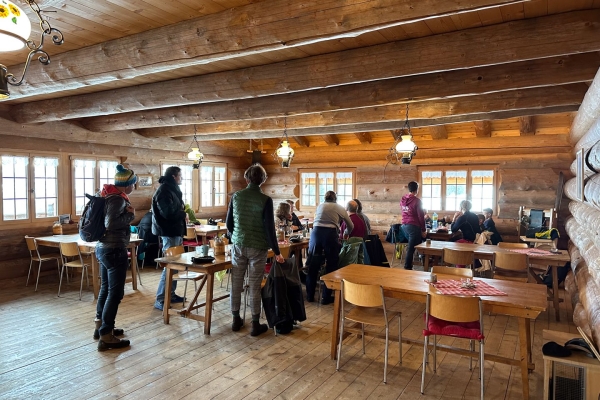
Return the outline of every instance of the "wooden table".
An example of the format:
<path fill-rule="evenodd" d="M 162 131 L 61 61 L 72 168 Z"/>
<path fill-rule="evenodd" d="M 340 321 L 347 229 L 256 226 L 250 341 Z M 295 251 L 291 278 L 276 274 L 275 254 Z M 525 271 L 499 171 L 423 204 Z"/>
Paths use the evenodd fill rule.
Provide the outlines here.
<path fill-rule="evenodd" d="M 530 321 L 535 320 L 540 313 L 546 310 L 546 293 L 543 287 L 520 282 L 488 279 L 482 279 L 487 283 L 504 292 L 508 296 L 481 296 L 485 311 L 516 317 L 519 325 L 520 359 L 514 359 L 486 354 L 486 360 L 504 363 L 521 367 L 523 386 L 523 399 L 529 399 L 529 390 L 528 371 L 536 368 L 532 362 Z M 334 314 L 332 325 L 330 356 L 335 360 L 339 334 L 340 308 L 340 288 L 342 279 L 346 279 L 355 283 L 366 284 L 383 285 L 385 297 L 394 298 L 425 303 L 429 286 L 424 280 L 429 278 L 429 274 L 425 272 L 400 269 L 396 269 L 368 266 L 357 264 L 352 264 L 320 277 L 327 287 L 335 291 Z M 443 350 L 465 354 L 466 350 L 453 350 L 437 345 Z M 414 344 L 423 344 L 423 342 L 402 338 L 403 342 Z M 451 276 L 438 275 L 438 279 L 451 279 Z M 478 353 L 472 353 L 476 358 Z"/>
<path fill-rule="evenodd" d="M 448 241 L 452 238 L 452 233 L 450 233 L 446 230 L 438 230 L 434 232 L 432 231 L 427 232 L 427 234 L 426 238 L 433 240 L 442 241 Z"/>
<path fill-rule="evenodd" d="M 557 243 L 557 239 L 551 240 L 553 239 L 526 238 L 528 237 L 525 236 L 519 236 L 520 240 L 523 242 L 530 243 L 534 245 L 534 247 L 537 247 L 543 245 L 549 245 L 555 248 L 556 248 Z"/>
<path fill-rule="evenodd" d="M 213 298 L 214 283 L 214 274 L 219 271 L 232 268 L 231 258 L 223 255 L 216 255 L 214 263 L 200 264 L 196 264 L 191 261 L 191 257 L 199 256 L 194 252 L 188 252 L 176 256 L 164 257 L 155 259 L 155 261 L 166 268 L 166 281 L 165 296 L 163 310 L 164 323 L 169 325 L 169 314 L 178 315 L 204 322 L 204 334 L 208 335 L 210 332 L 212 313 L 212 304 L 217 301 L 227 298 L 229 298 L 229 294 Z M 170 310 L 172 285 L 172 280 L 173 274 L 177 271 L 186 271 L 186 270 L 204 274 L 194 296 L 193 300 L 189 302 L 186 308 L 178 310 Z M 206 295 L 204 303 L 197 304 L 197 300 L 205 284 L 206 284 Z M 205 315 L 201 315 L 193 314 L 192 311 L 205 306 Z"/>
<path fill-rule="evenodd" d="M 227 226 L 207 225 L 199 225 L 195 227 L 196 235 L 202 237 L 202 244 L 207 244 L 207 236 L 215 236 L 227 232 Z"/>
<path fill-rule="evenodd" d="M 493 260 L 493 252 L 510 252 L 510 249 L 504 248 L 500 248 L 494 245 L 483 245 L 467 243 L 432 241 L 429 245 L 425 243 L 416 246 L 417 251 L 425 255 L 424 260 L 424 271 L 429 271 L 429 256 L 436 256 L 441 257 L 444 248 L 455 250 L 474 251 L 476 259 Z M 528 255 L 529 264 L 546 265 L 551 267 L 553 281 L 551 298 L 555 311 L 556 320 L 560 321 L 559 303 L 560 303 L 557 273 L 558 267 L 563 266 L 566 262 L 570 261 L 570 257 L 566 251 L 562 251 L 561 254 L 543 255 Z M 530 274 L 536 279 L 536 282 L 540 283 L 539 277 L 530 270 Z"/>
<path fill-rule="evenodd" d="M 296 264 L 299 269 L 303 268 L 300 262 L 300 253 L 302 249 L 307 249 L 309 246 L 309 238 L 303 238 L 300 242 L 292 243 L 294 242 L 289 242 L 285 244 L 279 244 L 280 254 L 285 258 L 289 258 L 293 253 L 295 256 Z M 270 249 L 267 256 L 269 258 L 274 257 L 274 252 Z"/>
<path fill-rule="evenodd" d="M 95 248 L 98 242 L 86 242 L 82 240 L 78 234 L 70 234 L 68 235 L 58 235 L 34 238 L 38 244 L 44 246 L 59 248 L 61 243 L 68 243 L 77 242 L 79 246 L 84 248 L 94 254 L 91 258 L 92 260 L 92 283 L 94 299 L 97 299 L 99 291 L 98 261 L 95 254 Z M 127 247 L 130 251 L 131 255 L 131 269 L 132 277 L 126 279 L 126 283 L 131 281 L 133 290 L 137 290 L 137 248 L 143 241 L 143 239 L 132 239 Z"/>

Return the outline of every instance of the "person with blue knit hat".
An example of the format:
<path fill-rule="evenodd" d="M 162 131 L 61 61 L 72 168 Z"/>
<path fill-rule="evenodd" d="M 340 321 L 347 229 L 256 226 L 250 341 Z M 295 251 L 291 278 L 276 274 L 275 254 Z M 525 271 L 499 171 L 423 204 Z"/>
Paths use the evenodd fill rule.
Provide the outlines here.
<path fill-rule="evenodd" d="M 96 254 L 100 267 L 101 284 L 98 296 L 95 324 L 94 339 L 99 339 L 98 346 L 99 351 L 130 346 L 130 340 L 116 338 L 124 333 L 123 329 L 115 328 L 115 320 L 119 305 L 124 295 L 124 288 L 126 277 L 126 272 L 129 264 L 127 250 L 130 239 L 130 224 L 134 217 L 135 208 L 131 205 L 128 195 L 132 193 L 138 178 L 134 171 L 122 165 L 117 165 L 113 184 L 105 184 L 99 195 L 105 198 L 105 222 L 106 232 L 96 245 Z"/>

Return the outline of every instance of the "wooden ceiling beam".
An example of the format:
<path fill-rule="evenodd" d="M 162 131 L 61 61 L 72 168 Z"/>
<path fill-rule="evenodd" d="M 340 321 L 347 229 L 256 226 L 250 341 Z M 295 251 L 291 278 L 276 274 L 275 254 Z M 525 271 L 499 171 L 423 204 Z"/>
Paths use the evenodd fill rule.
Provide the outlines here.
<path fill-rule="evenodd" d="M 521 137 L 522 136 L 534 135 L 536 130 L 535 116 L 525 116 L 519 118 L 520 129 L 519 129 Z"/>
<path fill-rule="evenodd" d="M 371 144 L 372 140 L 371 134 L 368 132 L 356 132 L 354 134 L 360 142 L 362 144 Z"/>
<path fill-rule="evenodd" d="M 411 126 L 413 126 L 413 119 L 433 119 L 453 116 L 523 109 L 542 109 L 546 107 L 550 107 L 580 104 L 587 90 L 586 84 L 577 84 L 509 91 L 473 96 L 468 96 L 437 100 L 412 103 L 410 112 Z M 381 122 L 394 122 L 393 128 L 396 129 L 404 123 L 404 116 L 398 112 L 398 105 L 374 107 L 291 116 L 286 117 L 288 129 L 297 129 Z M 250 130 L 260 131 L 279 130 L 283 129 L 283 124 L 280 119 L 259 119 L 248 121 L 235 121 L 220 124 L 220 132 L 238 132 L 243 133 Z M 198 134 L 216 133 L 214 123 L 208 124 L 195 124 Z M 175 136 L 185 136 L 185 134 L 177 134 L 175 129 L 159 131 L 163 134 Z M 193 127 L 188 127 L 185 131 L 190 135 L 194 134 Z M 143 135 L 152 134 L 149 130 L 142 130 Z"/>
<path fill-rule="evenodd" d="M 390 132 L 394 141 L 396 141 L 400 139 L 402 132 L 402 130 L 400 129 L 391 129 Z"/>
<path fill-rule="evenodd" d="M 521 109 L 497 112 L 487 112 L 430 119 L 421 119 L 411 120 L 411 128 L 425 127 L 442 124 L 448 124 L 470 122 L 481 120 L 497 120 L 514 118 L 534 113 L 538 115 L 547 114 L 552 114 L 578 111 L 580 105 L 567 105 L 565 106 L 553 106 L 541 109 Z M 334 126 L 303 128 L 298 129 L 288 128 L 288 136 L 311 136 L 327 134 L 345 134 L 369 131 L 390 131 L 399 125 L 397 121 L 390 122 L 378 122 L 354 124 L 347 124 Z M 282 131 L 277 124 L 273 123 L 274 129 L 268 129 L 262 128 L 264 121 L 255 121 L 257 128 L 231 133 L 218 133 L 219 129 L 210 128 L 204 133 L 198 136 L 199 141 L 225 140 L 258 138 L 281 137 Z M 221 124 L 205 124 L 209 125 L 223 125 Z M 225 126 L 222 130 L 228 130 Z"/>
<path fill-rule="evenodd" d="M 298 144 L 301 146 L 305 147 L 309 147 L 310 145 L 310 144 L 307 138 L 303 136 L 294 136 L 290 139 L 292 139 Z"/>
<path fill-rule="evenodd" d="M 434 15 L 441 16 L 506 4 L 519 3 L 525 0 L 473 0 L 466 2 L 447 0 L 415 2 L 411 0 L 370 0 L 343 2 L 336 0 L 311 1 L 300 4 L 286 0 L 268 0 L 239 7 L 162 27 L 53 56 L 51 65 L 44 66 L 32 64 L 27 79 L 28 84 L 14 91 L 15 97 L 24 97 L 40 91 L 47 93 L 81 88 L 156 73 L 166 72 L 173 69 L 205 64 L 216 61 L 275 51 L 330 40 L 336 40 L 424 19 Z"/>
<path fill-rule="evenodd" d="M 448 77 L 441 75 L 417 81 L 414 87 L 410 82 L 416 75 L 442 71 L 450 71 L 579 53 L 600 51 L 600 10 L 588 10 L 584 12 L 567 13 L 491 26 L 349 50 L 237 70 L 216 73 L 95 93 L 48 100 L 15 106 L 13 114 L 21 122 L 39 122 L 61 119 L 70 119 L 111 114 L 249 98 L 312 90 L 375 80 L 411 76 L 401 89 L 393 88 L 381 95 L 383 104 L 401 97 L 421 97 L 421 89 L 430 87 L 424 96 L 435 96 L 437 90 L 445 91 L 444 86 L 449 85 L 460 93 L 480 93 L 491 90 L 488 86 L 510 87 L 512 79 L 521 80 L 521 87 L 531 87 L 523 79 L 513 77 L 511 72 L 468 75 L 463 80 L 458 71 Z M 28 84 L 20 87 L 43 95 L 43 89 L 30 84 L 28 76 Z M 402 54 L 411 63 L 398 63 L 398 54 Z M 555 71 L 545 72 L 545 79 L 551 81 Z M 378 94 L 372 90 L 373 102 L 378 102 Z M 145 111 L 146 118 L 154 119 L 152 112 Z M 354 98 L 341 91 L 339 97 Z M 554 70 L 561 70 L 561 64 L 553 66 Z M 521 68 L 521 77 L 529 69 Z M 459 82 L 465 89 L 456 88 Z M 187 111 L 188 116 L 198 113 Z M 320 71 L 315 74 L 306 71 Z M 486 88 L 478 89 L 479 84 Z M 561 25 L 564 29 L 556 30 Z"/>
<path fill-rule="evenodd" d="M 322 139 L 330 146 L 339 146 L 339 140 L 336 135 L 321 135 Z"/>
<path fill-rule="evenodd" d="M 435 125 L 428 128 L 431 135 L 434 140 L 446 139 L 448 138 L 448 134 L 446 129 L 444 125 Z"/>
<path fill-rule="evenodd" d="M 487 120 L 483 121 L 475 121 L 473 122 L 475 130 L 476 137 L 491 137 L 491 122 Z"/>

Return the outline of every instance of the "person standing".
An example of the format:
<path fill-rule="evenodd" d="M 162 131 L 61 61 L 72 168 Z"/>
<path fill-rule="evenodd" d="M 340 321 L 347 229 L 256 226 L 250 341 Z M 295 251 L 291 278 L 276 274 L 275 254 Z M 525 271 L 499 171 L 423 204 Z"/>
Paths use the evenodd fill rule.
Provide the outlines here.
<path fill-rule="evenodd" d="M 130 346 L 130 340 L 116 338 L 124 333 L 123 329 L 115 328 L 115 320 L 119 305 L 124 295 L 124 287 L 126 279 L 126 272 L 129 264 L 127 250 L 130 239 L 130 224 L 134 217 L 134 208 L 130 203 L 128 195 L 132 193 L 138 178 L 134 171 L 118 164 L 113 184 L 105 184 L 99 195 L 105 198 L 105 215 L 104 222 L 106 229 L 104 236 L 99 239 L 95 252 L 99 262 L 100 270 L 101 284 L 98 296 L 96 312 L 94 338 L 99 339 L 98 346 L 99 351 L 126 347 Z"/>
<path fill-rule="evenodd" d="M 401 200 L 402 223 L 401 227 L 406 238 L 408 238 L 408 248 L 406 253 L 404 269 L 413 270 L 413 257 L 416 245 L 420 244 L 426 236 L 426 232 L 425 219 L 421 200 L 417 197 L 419 185 L 416 181 L 411 181 L 408 185 L 409 193 L 403 196 Z"/>
<path fill-rule="evenodd" d="M 171 247 L 183 245 L 183 237 L 186 232 L 186 213 L 184 210 L 185 206 L 182 197 L 182 193 L 179 187 L 182 182 L 181 168 L 175 166 L 171 166 L 166 169 L 164 176 L 159 177 L 160 185 L 152 199 L 152 233 L 160 237 L 163 246 L 162 248 L 163 252 Z M 166 270 L 164 267 L 159 282 L 154 307 L 162 311 L 164 302 L 166 282 Z M 171 303 L 179 303 L 183 302 L 183 298 L 175 294 L 177 284 L 177 280 L 172 283 Z"/>
<path fill-rule="evenodd" d="M 497 245 L 498 243 L 503 241 L 503 240 L 496 227 L 495 222 L 492 217 L 493 215 L 493 210 L 490 208 L 486 208 L 482 210 L 485 217 L 483 224 L 484 231 L 485 230 L 493 233 L 490 239 L 493 245 Z"/>
<path fill-rule="evenodd" d="M 260 324 L 261 302 L 261 285 L 269 248 L 273 249 L 277 263 L 284 263 L 284 258 L 280 253 L 276 237 L 274 216 L 272 199 L 261 191 L 260 187 L 267 179 L 266 170 L 259 164 L 254 164 L 247 169 L 244 174 L 247 184 L 246 188 L 234 193 L 229 204 L 226 220 L 227 229 L 231 235 L 233 247 L 232 252 L 232 267 L 231 271 L 232 287 L 230 294 L 230 305 L 233 318 L 232 331 L 239 331 L 243 325 L 243 321 L 240 315 L 241 298 L 246 272 L 248 270 L 248 279 L 250 304 L 252 316 L 251 336 L 257 336 L 269 330 L 266 324 Z"/>
<path fill-rule="evenodd" d="M 325 202 L 319 205 L 316 210 L 309 243 L 309 257 L 307 261 L 308 271 L 306 282 L 307 302 L 313 302 L 319 271 L 321 267 L 321 256 L 323 252 L 326 262 L 326 273 L 334 271 L 338 268 L 339 254 L 341 247 L 338 237 L 338 232 L 340 228 L 340 222 L 344 221 L 346 224 L 345 234 L 349 234 L 354 229 L 354 225 L 343 206 L 337 204 L 337 196 L 335 192 L 331 191 L 327 191 L 324 198 Z M 321 304 L 329 304 L 332 302 L 330 289 L 325 288 L 322 293 Z"/>

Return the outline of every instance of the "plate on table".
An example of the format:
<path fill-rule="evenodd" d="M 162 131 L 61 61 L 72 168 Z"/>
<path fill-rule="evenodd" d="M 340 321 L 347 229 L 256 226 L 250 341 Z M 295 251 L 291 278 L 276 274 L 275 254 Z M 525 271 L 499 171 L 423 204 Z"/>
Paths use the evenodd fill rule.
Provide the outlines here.
<path fill-rule="evenodd" d="M 461 288 L 466 289 L 474 289 L 476 288 L 476 284 L 472 282 L 465 282 L 461 284 Z"/>
<path fill-rule="evenodd" d="M 215 259 L 214 257 L 210 256 L 198 256 L 196 257 L 192 257 L 191 260 L 194 263 L 199 264 L 212 263 Z"/>

